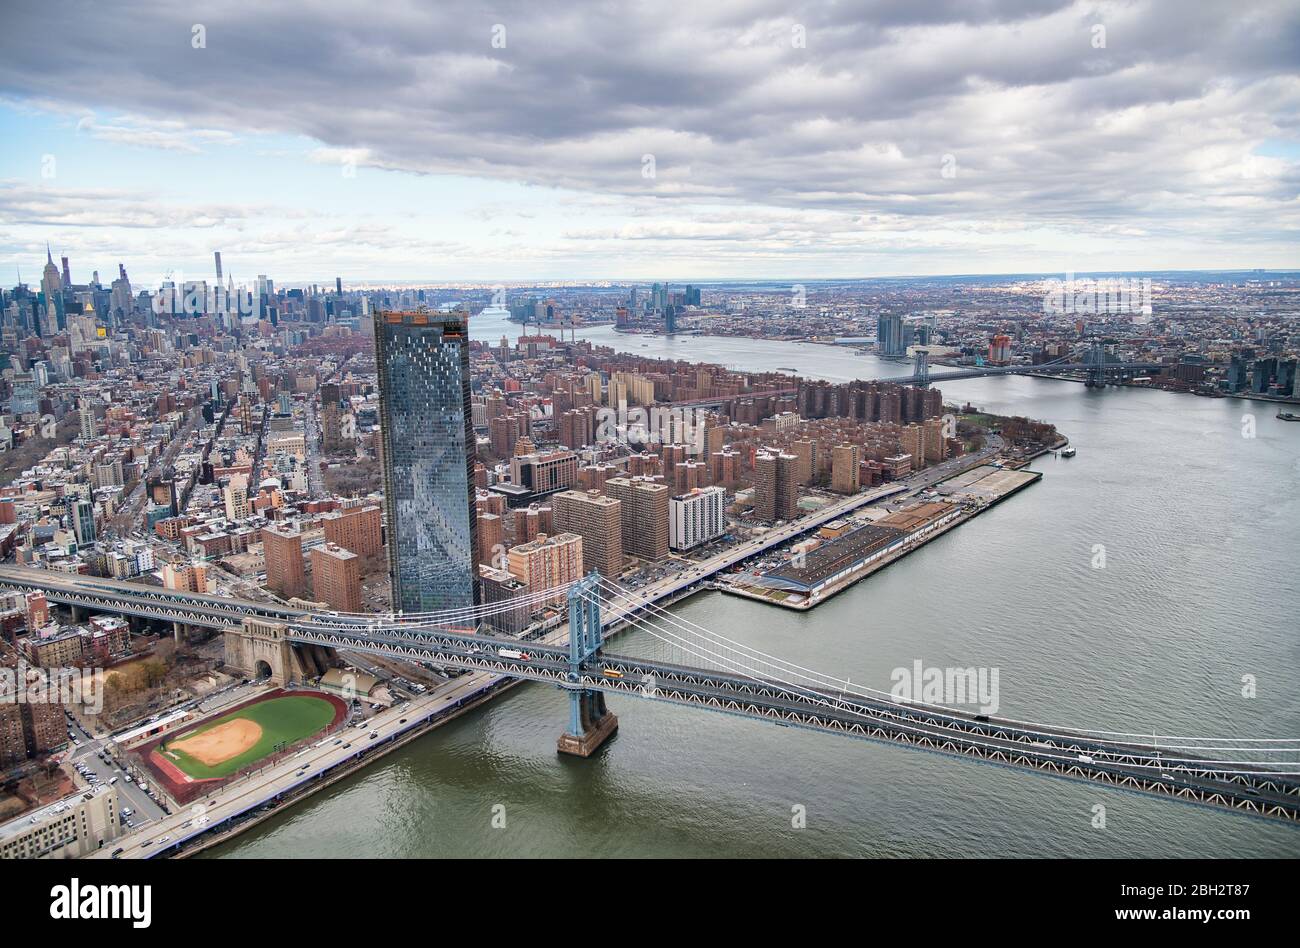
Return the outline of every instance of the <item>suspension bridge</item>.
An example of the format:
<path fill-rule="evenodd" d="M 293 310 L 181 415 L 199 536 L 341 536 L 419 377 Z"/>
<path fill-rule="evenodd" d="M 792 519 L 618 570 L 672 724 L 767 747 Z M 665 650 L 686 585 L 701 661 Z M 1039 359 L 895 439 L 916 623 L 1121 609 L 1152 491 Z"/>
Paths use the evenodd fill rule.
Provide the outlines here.
<path fill-rule="evenodd" d="M 872 381 L 926 387 L 930 383 L 999 375 L 1031 375 L 1054 376 L 1080 374 L 1088 387 L 1099 388 L 1164 368 L 1163 363 L 1147 362 L 1122 362 L 1109 358 L 1101 340 L 1093 340 L 1084 362 L 1070 362 L 1068 357 L 1036 365 L 1016 365 L 1002 366 L 980 365 L 932 372 L 929 362 L 929 353 L 921 348 L 916 351 L 913 362 L 913 371 L 910 375 L 878 379 Z"/>
<path fill-rule="evenodd" d="M 1186 736 L 1051 725 L 983 715 L 958 707 L 907 700 L 784 660 L 712 631 L 664 609 L 647 591 L 633 591 L 595 573 L 565 587 L 538 591 L 507 602 L 422 614 L 335 614 L 18 567 L 2 567 L 0 583 L 45 592 L 52 601 L 103 611 L 230 625 L 250 616 L 280 623 L 291 642 L 352 650 L 554 685 L 569 694 L 569 725 L 557 742 L 560 751 L 581 756 L 591 755 L 617 728 L 617 718 L 607 707 L 606 696 L 630 697 L 737 716 L 781 726 L 891 744 L 1277 820 L 1300 824 L 1300 739 Z M 566 602 L 568 624 L 533 642 L 490 633 L 492 617 L 505 611 Z M 640 657 L 611 652 L 604 647 L 613 634 L 628 627 L 640 631 L 654 654 Z"/>

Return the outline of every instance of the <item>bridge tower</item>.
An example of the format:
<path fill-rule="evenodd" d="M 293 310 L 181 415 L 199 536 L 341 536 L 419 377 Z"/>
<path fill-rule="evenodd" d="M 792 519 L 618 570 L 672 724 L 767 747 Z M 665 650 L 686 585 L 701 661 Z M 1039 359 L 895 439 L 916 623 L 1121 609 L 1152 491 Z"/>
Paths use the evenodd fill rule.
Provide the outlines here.
<path fill-rule="evenodd" d="M 927 387 L 929 383 L 929 375 L 928 354 L 927 350 L 918 348 L 915 353 L 914 360 L 914 367 L 912 385 L 919 387 Z"/>
<path fill-rule="evenodd" d="M 568 729 L 557 741 L 558 752 L 588 758 L 617 728 L 617 717 L 607 709 L 603 692 L 578 687 L 584 664 L 599 651 L 602 643 L 602 629 L 600 607 L 599 574 L 593 573 L 572 584 L 568 592 L 569 620 L 569 673 L 570 721 Z"/>
<path fill-rule="evenodd" d="M 1087 370 L 1085 386 L 1089 388 L 1105 388 L 1107 381 L 1107 375 L 1105 363 L 1106 359 L 1104 345 L 1100 339 L 1094 338 L 1091 342 L 1088 359 L 1089 366 Z"/>

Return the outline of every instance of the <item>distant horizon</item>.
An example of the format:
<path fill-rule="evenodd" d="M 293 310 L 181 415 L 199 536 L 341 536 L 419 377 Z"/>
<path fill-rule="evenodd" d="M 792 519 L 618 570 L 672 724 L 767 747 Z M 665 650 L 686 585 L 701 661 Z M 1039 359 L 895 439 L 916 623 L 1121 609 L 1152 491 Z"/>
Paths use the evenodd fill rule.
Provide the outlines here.
<path fill-rule="evenodd" d="M 342 278 L 344 289 L 356 292 L 386 289 L 489 289 L 496 286 L 511 288 L 650 285 L 657 282 L 672 285 L 712 286 L 751 285 L 804 285 L 933 280 L 981 280 L 1060 279 L 1072 274 L 1076 277 L 1116 276 L 1143 277 L 1194 275 L 1247 275 L 1300 276 L 1300 268 L 1239 267 L 1202 268 L 1112 269 L 1057 271 L 944 272 L 866 276 L 726 277 L 650 277 L 552 278 L 492 280 L 461 278 L 435 280 Z M 206 274 L 173 270 L 167 275 L 153 279 L 133 276 L 128 260 L 122 260 L 134 287 L 157 285 L 164 279 L 203 281 L 215 286 L 215 269 Z M 335 275 L 312 279 L 284 279 L 269 271 L 266 275 L 279 289 L 315 286 L 329 289 L 335 281 Z M 111 283 L 116 274 L 115 263 L 113 271 L 93 266 L 82 271 L 99 272 L 102 284 Z M 39 285 L 42 264 L 35 268 L 35 278 L 23 277 L 23 286 Z M 236 285 L 247 286 L 256 284 L 256 275 L 252 280 L 236 279 Z M 77 269 L 74 256 L 68 253 L 70 269 Z M 77 280 L 73 283 L 88 283 L 89 279 Z"/>

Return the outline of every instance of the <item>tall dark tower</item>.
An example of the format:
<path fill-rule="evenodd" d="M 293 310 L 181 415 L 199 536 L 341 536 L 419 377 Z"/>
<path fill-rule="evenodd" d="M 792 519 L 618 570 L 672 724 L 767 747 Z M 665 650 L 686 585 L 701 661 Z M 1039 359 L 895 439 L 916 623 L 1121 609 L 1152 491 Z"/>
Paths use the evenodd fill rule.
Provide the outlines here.
<path fill-rule="evenodd" d="M 374 316 L 375 342 L 379 381 L 383 471 L 388 523 L 388 548 L 393 610 L 409 613 L 469 607 L 479 604 L 477 565 L 479 558 L 474 479 L 475 445 L 471 411 L 468 313 L 376 312 Z"/>

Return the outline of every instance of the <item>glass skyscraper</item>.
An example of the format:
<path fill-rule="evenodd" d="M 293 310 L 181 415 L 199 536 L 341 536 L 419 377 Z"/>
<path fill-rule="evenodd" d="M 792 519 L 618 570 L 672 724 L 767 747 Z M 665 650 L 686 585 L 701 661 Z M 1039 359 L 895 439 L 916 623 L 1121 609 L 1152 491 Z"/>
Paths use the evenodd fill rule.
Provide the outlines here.
<path fill-rule="evenodd" d="M 476 564 L 479 560 L 473 472 L 475 443 L 471 415 L 468 313 L 375 312 L 374 325 L 379 384 L 384 485 L 388 518 L 388 541 L 393 609 L 406 613 L 466 607 L 479 604 Z"/>

